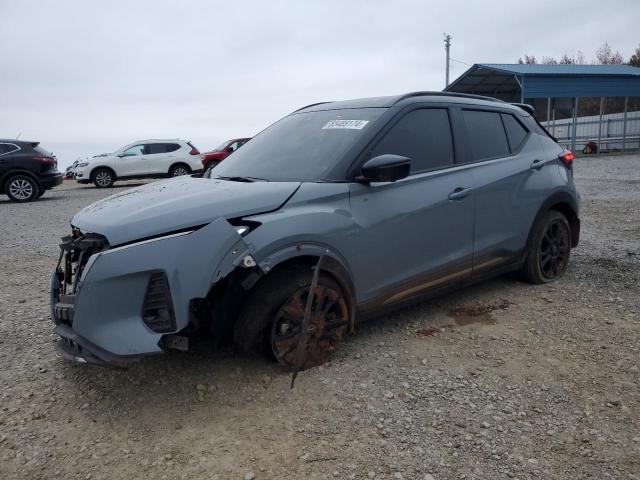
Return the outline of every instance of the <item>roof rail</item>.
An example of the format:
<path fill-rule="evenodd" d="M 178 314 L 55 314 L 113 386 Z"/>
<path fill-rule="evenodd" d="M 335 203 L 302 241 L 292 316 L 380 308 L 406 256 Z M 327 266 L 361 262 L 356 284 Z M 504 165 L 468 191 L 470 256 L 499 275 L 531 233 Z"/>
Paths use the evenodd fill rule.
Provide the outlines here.
<path fill-rule="evenodd" d="M 325 101 L 323 102 L 319 102 L 307 105 L 302 107 L 298 109 L 291 113 L 295 113 L 302 110 L 315 106 L 328 103 L 334 103 L 330 101 Z"/>
<path fill-rule="evenodd" d="M 520 108 L 528 113 L 533 116 L 535 112 L 535 107 L 529 104 L 521 103 L 512 103 L 510 104 Z"/>
<path fill-rule="evenodd" d="M 439 91 L 416 91 L 418 92 L 413 92 L 402 95 L 397 98 L 394 103 L 397 103 L 405 99 L 418 96 L 445 96 L 452 97 L 469 98 L 495 102 L 506 103 L 501 100 L 496 98 L 473 94 L 469 94 L 453 92 Z"/>

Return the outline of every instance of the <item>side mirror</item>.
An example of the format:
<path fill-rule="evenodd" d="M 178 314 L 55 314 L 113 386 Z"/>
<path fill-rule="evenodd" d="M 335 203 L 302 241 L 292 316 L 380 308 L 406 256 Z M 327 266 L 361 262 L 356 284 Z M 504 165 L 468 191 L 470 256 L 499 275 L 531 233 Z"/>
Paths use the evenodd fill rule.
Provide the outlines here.
<path fill-rule="evenodd" d="M 406 177 L 410 174 L 411 161 L 409 158 L 392 154 L 383 154 L 366 161 L 362 168 L 362 175 L 356 179 L 363 182 L 392 182 Z"/>
<path fill-rule="evenodd" d="M 116 155 L 118 156 L 117 157 L 121 158 L 127 155 L 124 153 L 120 153 Z"/>
<path fill-rule="evenodd" d="M 232 146 L 228 146 L 230 147 L 227 147 L 226 151 L 229 153 L 233 153 L 234 152 L 234 148 Z"/>

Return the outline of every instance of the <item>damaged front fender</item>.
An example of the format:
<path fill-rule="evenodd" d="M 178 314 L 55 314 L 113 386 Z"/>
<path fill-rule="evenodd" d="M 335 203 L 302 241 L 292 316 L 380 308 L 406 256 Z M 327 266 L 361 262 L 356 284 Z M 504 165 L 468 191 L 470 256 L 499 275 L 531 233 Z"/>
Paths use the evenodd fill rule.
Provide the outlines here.
<path fill-rule="evenodd" d="M 145 300 L 152 275 L 162 271 L 166 276 L 175 320 L 174 332 L 178 332 L 189 325 L 191 299 L 205 297 L 213 285 L 241 264 L 246 256 L 251 254 L 250 247 L 227 221 L 221 218 L 197 230 L 144 241 L 110 249 L 96 254 L 91 260 L 90 268 L 86 270 L 75 294 L 72 329 L 76 334 L 102 349 L 118 356 L 138 356 L 162 351 L 160 340 L 167 331 L 160 333 L 151 329 L 142 319 Z"/>

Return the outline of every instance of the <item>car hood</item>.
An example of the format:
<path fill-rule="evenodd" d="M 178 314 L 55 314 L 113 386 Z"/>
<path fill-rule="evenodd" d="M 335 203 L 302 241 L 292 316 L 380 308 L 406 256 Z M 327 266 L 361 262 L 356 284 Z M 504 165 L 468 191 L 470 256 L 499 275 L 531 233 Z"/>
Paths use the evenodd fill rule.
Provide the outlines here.
<path fill-rule="evenodd" d="M 91 232 L 104 235 L 112 246 L 205 224 L 222 217 L 227 219 L 277 210 L 291 197 L 300 186 L 300 182 L 239 182 L 186 176 L 153 183 L 127 190 L 99 201 L 85 208 L 73 217 L 71 224 L 85 233 Z"/>

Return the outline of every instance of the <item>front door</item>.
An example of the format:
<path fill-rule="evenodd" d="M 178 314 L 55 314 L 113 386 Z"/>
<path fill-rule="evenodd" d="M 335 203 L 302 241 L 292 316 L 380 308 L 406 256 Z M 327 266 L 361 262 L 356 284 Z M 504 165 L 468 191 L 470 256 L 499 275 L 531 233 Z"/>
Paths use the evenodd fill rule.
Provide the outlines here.
<path fill-rule="evenodd" d="M 141 175 L 147 173 L 147 165 L 144 153 L 144 144 L 140 144 L 129 147 L 118 155 L 117 167 L 117 175 L 121 177 Z"/>
<path fill-rule="evenodd" d="M 446 108 L 420 108 L 408 112 L 395 122 L 371 150 L 370 158 L 387 153 L 405 156 L 413 160 L 410 177 L 392 183 L 366 184 L 351 183 L 350 194 L 352 214 L 360 229 L 354 232 L 350 255 L 358 296 L 361 301 L 387 304 L 407 299 L 433 288 L 459 282 L 470 275 L 472 266 L 474 213 L 473 198 L 473 180 L 466 168 L 455 166 L 452 136 L 448 112 Z"/>

